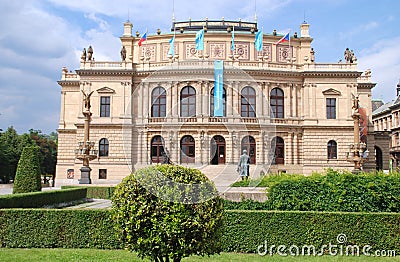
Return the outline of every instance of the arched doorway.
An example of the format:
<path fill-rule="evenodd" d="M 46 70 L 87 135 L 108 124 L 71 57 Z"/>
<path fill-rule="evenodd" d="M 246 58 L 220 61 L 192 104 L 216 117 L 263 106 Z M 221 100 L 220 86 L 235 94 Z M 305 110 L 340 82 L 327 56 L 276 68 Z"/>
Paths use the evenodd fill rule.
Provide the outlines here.
<path fill-rule="evenodd" d="M 250 157 L 250 164 L 255 164 L 256 162 L 256 144 L 255 139 L 251 136 L 247 136 L 242 139 L 241 148 L 242 149 L 240 153 L 244 152 L 243 151 L 243 150 L 247 150 L 248 154 Z"/>
<path fill-rule="evenodd" d="M 164 141 L 162 137 L 158 135 L 156 136 L 154 136 L 151 141 L 151 159 L 152 163 L 163 163 L 165 159 L 164 160 L 165 155 L 164 146 Z"/>
<path fill-rule="evenodd" d="M 376 170 L 383 170 L 383 161 L 382 150 L 377 146 L 375 146 L 375 156 L 376 166 Z"/>
<path fill-rule="evenodd" d="M 212 165 L 225 164 L 226 145 L 225 140 L 222 136 L 218 135 L 216 136 L 214 136 L 211 140 L 211 148 L 210 146 L 211 152 L 211 163 Z"/>
<path fill-rule="evenodd" d="M 185 135 L 187 136 L 182 137 L 180 144 L 181 152 L 181 158 L 180 156 L 181 163 L 195 163 L 195 141 L 193 137 L 189 135 Z"/>
<path fill-rule="evenodd" d="M 279 137 L 274 137 L 272 140 L 271 146 L 271 150 L 273 150 L 274 154 L 274 158 L 272 164 L 279 164 L 283 165 L 284 163 L 284 147 L 285 147 L 283 138 Z"/>

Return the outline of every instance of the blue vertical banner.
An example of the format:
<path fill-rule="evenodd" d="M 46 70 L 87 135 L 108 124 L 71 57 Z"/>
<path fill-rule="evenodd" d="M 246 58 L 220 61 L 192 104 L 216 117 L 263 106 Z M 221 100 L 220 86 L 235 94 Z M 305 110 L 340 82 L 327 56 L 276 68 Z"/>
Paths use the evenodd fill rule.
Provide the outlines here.
<path fill-rule="evenodd" d="M 194 49 L 199 50 L 204 50 L 204 29 L 202 29 L 196 33 L 196 36 L 195 40 L 196 48 Z"/>
<path fill-rule="evenodd" d="M 217 117 L 222 117 L 224 116 L 223 99 L 223 72 L 224 68 L 223 64 L 223 60 L 215 60 L 214 63 L 214 76 L 215 80 L 214 89 L 214 116 Z"/>

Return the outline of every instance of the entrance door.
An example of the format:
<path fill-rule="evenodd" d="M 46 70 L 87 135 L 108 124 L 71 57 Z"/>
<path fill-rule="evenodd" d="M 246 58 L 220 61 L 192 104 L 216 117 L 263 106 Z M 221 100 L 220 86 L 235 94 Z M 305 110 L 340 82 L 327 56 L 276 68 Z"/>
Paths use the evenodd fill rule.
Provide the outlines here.
<path fill-rule="evenodd" d="M 250 164 L 255 164 L 256 162 L 256 144 L 255 139 L 251 136 L 247 136 L 242 139 L 242 147 L 241 145 L 242 151 L 240 152 L 242 155 L 243 150 L 247 150 L 247 152 L 250 158 Z"/>
<path fill-rule="evenodd" d="M 226 149 L 225 139 L 221 136 L 217 135 L 219 136 L 214 136 L 211 140 L 211 164 L 216 165 L 221 164 L 225 164 L 225 147 Z"/>

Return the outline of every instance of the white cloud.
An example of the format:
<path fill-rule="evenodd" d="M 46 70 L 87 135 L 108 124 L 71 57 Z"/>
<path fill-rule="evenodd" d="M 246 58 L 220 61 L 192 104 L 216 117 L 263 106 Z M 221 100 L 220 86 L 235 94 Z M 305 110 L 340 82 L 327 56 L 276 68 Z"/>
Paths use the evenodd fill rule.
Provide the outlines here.
<path fill-rule="evenodd" d="M 372 78 L 374 82 L 378 83 L 376 87 L 373 90 L 373 94 L 374 98 L 381 98 L 388 102 L 394 98 L 396 94 L 396 86 L 400 78 L 400 49 L 397 47 L 400 40 L 400 37 L 390 39 L 384 39 L 379 41 L 369 48 L 362 50 L 359 59 L 359 68 L 363 70 L 369 68 L 372 70 Z"/>

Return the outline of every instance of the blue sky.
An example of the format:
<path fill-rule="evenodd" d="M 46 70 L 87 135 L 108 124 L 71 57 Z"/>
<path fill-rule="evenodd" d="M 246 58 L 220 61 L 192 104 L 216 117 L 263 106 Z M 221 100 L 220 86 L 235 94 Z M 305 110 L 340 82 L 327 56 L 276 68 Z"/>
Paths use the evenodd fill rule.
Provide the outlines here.
<path fill-rule="evenodd" d="M 14 126 L 20 134 L 32 128 L 42 130 L 45 134 L 56 130 L 58 126 L 60 106 L 60 88 L 56 81 L 60 79 L 62 66 L 66 66 L 70 70 L 78 69 L 81 50 L 92 44 L 96 61 L 119 61 L 120 37 L 123 32 L 123 23 L 129 18 L 134 25 L 133 30 L 143 32 L 147 29 L 153 34 L 159 27 L 164 33 L 171 27 L 172 5 L 173 0 L 40 0 L 24 0 L 6 1 L 2 0 L 0 6 L 0 128 L 4 130 L 9 126 Z M 336 62 L 343 57 L 343 53 L 346 47 L 353 49 L 358 59 L 360 71 L 372 69 L 372 80 L 378 84 L 373 91 L 373 98 L 382 99 L 387 102 L 395 98 L 397 84 L 400 78 L 400 17 L 396 15 L 400 9 L 400 1 L 386 0 L 375 1 L 363 0 L 257 0 L 257 12 L 259 28 L 263 27 L 265 33 L 272 32 L 275 28 L 279 32 L 299 32 L 299 27 L 304 19 L 310 24 L 310 34 L 314 39 L 312 46 L 316 52 L 316 62 Z M 254 21 L 255 1 L 221 0 L 175 0 L 175 16 L 178 22 L 187 19 L 199 20 L 204 18 L 234 20 L 238 19 Z"/>

